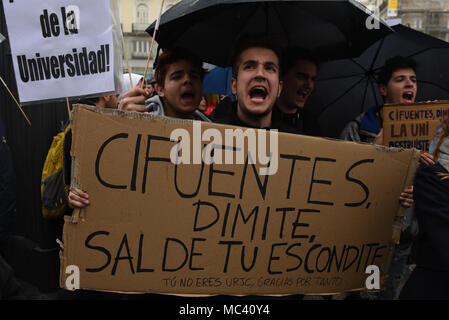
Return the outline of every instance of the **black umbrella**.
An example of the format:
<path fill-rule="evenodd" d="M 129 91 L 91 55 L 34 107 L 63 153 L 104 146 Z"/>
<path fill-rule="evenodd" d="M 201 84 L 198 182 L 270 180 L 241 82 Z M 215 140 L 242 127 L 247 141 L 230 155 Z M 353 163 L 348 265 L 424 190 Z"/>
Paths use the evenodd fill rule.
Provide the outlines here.
<path fill-rule="evenodd" d="M 314 90 L 307 102 L 306 108 L 310 108 L 315 114 L 321 114 L 320 123 L 325 135 L 331 137 L 338 137 L 347 122 L 353 119 L 359 114 L 374 106 L 379 106 L 383 104 L 377 85 L 377 74 L 387 59 L 399 55 L 413 58 L 418 64 L 417 72 L 418 86 L 416 101 L 439 100 L 449 100 L 449 43 L 401 25 L 397 25 L 392 28 L 395 32 L 387 36 L 370 47 L 358 58 L 333 61 L 322 64 L 319 68 L 318 75 Z"/>
<path fill-rule="evenodd" d="M 255 0 L 251 1 L 229 0 L 183 0 L 168 10 L 162 15 L 159 29 L 156 35 L 156 40 L 162 49 L 175 46 L 188 48 L 198 55 L 206 62 L 225 67 L 230 65 L 230 57 L 232 46 L 236 39 L 243 35 L 265 34 L 275 38 L 284 46 L 299 46 L 310 50 L 323 59 L 331 59 L 353 57 L 359 56 L 367 47 L 392 31 L 384 22 L 373 18 L 370 12 L 362 5 L 352 0 L 314 1 L 294 1 L 290 0 L 268 1 Z M 146 31 L 152 36 L 155 26 L 154 22 Z"/>

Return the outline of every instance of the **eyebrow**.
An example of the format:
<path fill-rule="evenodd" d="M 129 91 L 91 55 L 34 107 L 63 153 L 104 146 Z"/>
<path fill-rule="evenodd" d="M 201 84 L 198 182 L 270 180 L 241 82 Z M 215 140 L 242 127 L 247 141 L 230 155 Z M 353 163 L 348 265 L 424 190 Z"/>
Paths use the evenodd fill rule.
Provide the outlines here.
<path fill-rule="evenodd" d="M 260 62 L 256 60 L 247 60 L 243 62 L 242 61 L 242 65 L 253 64 L 257 64 Z M 278 68 L 278 66 L 275 62 L 271 61 L 270 61 L 263 62 L 263 65 L 267 65 L 274 66 L 277 68 Z"/>
<path fill-rule="evenodd" d="M 313 74 L 305 72 L 298 72 L 297 75 L 305 76 L 308 77 L 312 78 L 316 78 L 318 76 L 315 74 Z"/>
<path fill-rule="evenodd" d="M 409 76 L 411 78 L 415 78 L 416 80 L 416 75 L 409 75 L 411 76 L 407 75 L 398 75 L 394 77 L 394 79 L 403 78 L 405 78 Z"/>
<path fill-rule="evenodd" d="M 177 74 L 181 74 L 185 71 L 182 69 L 178 69 L 180 70 L 176 70 L 171 73 L 170 72 L 170 76 L 177 75 Z"/>
<path fill-rule="evenodd" d="M 171 76 L 179 74 L 182 74 L 187 72 L 188 73 L 196 74 L 200 74 L 200 71 L 196 70 L 197 69 L 187 70 L 187 71 L 183 69 L 178 69 L 180 70 L 176 70 L 169 74 Z"/>

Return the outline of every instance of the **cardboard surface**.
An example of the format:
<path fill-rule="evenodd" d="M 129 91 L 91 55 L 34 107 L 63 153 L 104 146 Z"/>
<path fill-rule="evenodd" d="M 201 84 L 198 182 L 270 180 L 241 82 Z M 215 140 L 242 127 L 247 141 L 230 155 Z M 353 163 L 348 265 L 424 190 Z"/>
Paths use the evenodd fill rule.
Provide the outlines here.
<path fill-rule="evenodd" d="M 89 193 L 90 205 L 66 219 L 63 238 L 64 249 L 61 261 L 61 287 L 66 283 L 66 266 L 79 266 L 81 288 L 121 292 L 151 292 L 175 294 L 251 294 L 334 293 L 364 289 L 368 275 L 365 271 L 367 265 L 379 265 L 384 285 L 394 244 L 398 239 L 403 210 L 397 201 L 401 192 L 412 181 L 418 154 L 416 150 L 391 149 L 372 145 L 279 133 L 279 167 L 276 174 L 263 176 L 250 164 L 218 165 L 173 164 L 169 159 L 170 149 L 177 144 L 169 141 L 170 133 L 177 128 L 183 128 L 192 133 L 192 121 L 182 121 L 148 115 L 76 106 L 74 115 L 72 154 L 74 158 L 72 184 L 81 187 Z M 225 128 L 236 128 L 202 122 L 202 130 L 214 128 L 223 133 Z"/>
<path fill-rule="evenodd" d="M 434 136 L 436 127 L 440 124 L 440 120 L 449 116 L 449 101 L 434 101 L 432 102 L 425 102 L 413 104 L 393 105 L 385 105 L 383 108 L 384 145 L 391 147 L 410 148 L 414 148 L 428 152 L 430 144 Z"/>

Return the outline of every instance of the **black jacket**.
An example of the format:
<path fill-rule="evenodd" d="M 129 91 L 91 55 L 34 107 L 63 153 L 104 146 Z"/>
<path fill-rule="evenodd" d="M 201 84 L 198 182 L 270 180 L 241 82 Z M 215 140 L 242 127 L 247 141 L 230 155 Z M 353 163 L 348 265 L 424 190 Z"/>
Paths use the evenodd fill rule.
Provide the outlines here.
<path fill-rule="evenodd" d="M 6 142 L 4 127 L 0 120 L 0 252 L 1 252 L 11 228 L 13 216 L 12 215 L 16 205 L 16 181 L 11 152 Z"/>
<path fill-rule="evenodd" d="M 254 128 L 254 127 L 240 120 L 237 115 L 237 101 L 236 101 L 230 97 L 226 97 L 226 98 L 222 100 L 211 115 L 212 122 L 231 125 Z M 299 133 L 296 127 L 291 126 L 283 120 L 282 116 L 277 108 L 273 108 L 272 114 L 271 125 L 269 128 L 260 128 L 263 129 L 276 129 L 280 132 L 291 133 Z"/>
<path fill-rule="evenodd" d="M 312 136 L 318 137 L 322 136 L 321 129 L 316 117 L 307 109 L 298 109 L 296 113 L 292 114 L 287 114 L 282 112 L 279 108 L 275 106 L 273 112 L 279 121 L 295 129 L 294 133 Z"/>
<path fill-rule="evenodd" d="M 417 218 L 419 225 L 419 233 L 417 241 L 417 265 L 422 267 L 449 272 L 449 179 L 442 180 L 438 173 L 449 173 L 438 163 L 431 166 L 422 166 L 417 170 L 414 185 L 414 198 Z"/>
<path fill-rule="evenodd" d="M 400 299 L 404 300 L 441 299 L 449 300 L 449 179 L 443 180 L 439 173 L 448 173 L 439 163 L 431 166 L 423 166 L 417 169 L 414 184 L 414 199 L 416 214 L 419 225 L 419 233 L 416 242 L 416 267 L 403 289 L 401 293 Z"/>

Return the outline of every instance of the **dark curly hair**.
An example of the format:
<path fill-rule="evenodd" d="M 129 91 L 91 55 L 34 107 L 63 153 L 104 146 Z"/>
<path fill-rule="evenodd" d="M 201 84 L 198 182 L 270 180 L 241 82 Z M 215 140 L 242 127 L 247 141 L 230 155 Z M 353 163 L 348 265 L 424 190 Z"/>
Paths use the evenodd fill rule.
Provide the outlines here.
<path fill-rule="evenodd" d="M 232 55 L 232 77 L 236 78 L 238 74 L 238 70 L 240 63 L 240 57 L 242 53 L 246 50 L 250 48 L 257 47 L 269 49 L 273 51 L 277 56 L 280 64 L 282 55 L 282 47 L 278 44 L 277 40 L 270 36 L 264 35 L 245 35 L 238 39 L 234 48 Z M 281 69 L 281 67 L 279 64 L 279 68 Z M 281 73 L 281 70 L 278 71 Z"/>
<path fill-rule="evenodd" d="M 400 56 L 396 56 L 387 60 L 384 65 L 381 69 L 378 76 L 378 83 L 381 84 L 387 85 L 393 73 L 397 70 L 402 69 L 406 69 L 410 68 L 416 71 L 418 65 L 415 60 L 411 58 Z"/>
<path fill-rule="evenodd" d="M 189 50 L 184 48 L 172 48 L 166 50 L 159 56 L 157 60 L 155 73 L 154 77 L 156 83 L 164 87 L 166 74 L 167 74 L 168 66 L 174 63 L 179 61 L 184 60 L 191 62 L 194 67 L 199 71 L 202 81 L 207 71 L 202 67 L 203 64 L 200 58 Z"/>

